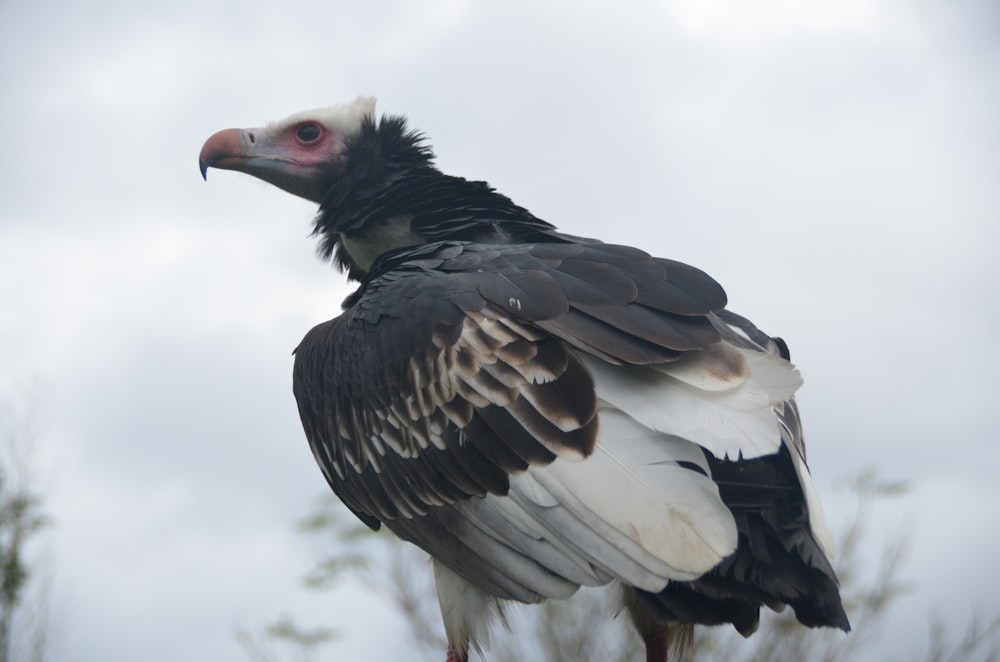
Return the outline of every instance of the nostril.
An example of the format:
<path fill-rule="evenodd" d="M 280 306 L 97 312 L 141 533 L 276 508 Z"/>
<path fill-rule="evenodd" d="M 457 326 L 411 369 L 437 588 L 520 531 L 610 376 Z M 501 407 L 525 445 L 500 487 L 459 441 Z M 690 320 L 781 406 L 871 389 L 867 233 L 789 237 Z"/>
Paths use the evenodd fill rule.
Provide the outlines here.
<path fill-rule="evenodd" d="M 255 136 L 253 132 L 248 132 L 248 138 L 250 142 L 251 143 L 255 143 Z"/>

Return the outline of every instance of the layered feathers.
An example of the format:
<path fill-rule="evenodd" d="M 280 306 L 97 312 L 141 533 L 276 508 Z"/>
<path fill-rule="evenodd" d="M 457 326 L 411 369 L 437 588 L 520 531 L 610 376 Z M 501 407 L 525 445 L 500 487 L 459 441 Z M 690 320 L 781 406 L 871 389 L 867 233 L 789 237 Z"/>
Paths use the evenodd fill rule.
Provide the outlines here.
<path fill-rule="evenodd" d="M 724 290 L 701 270 L 631 248 L 563 234 L 484 184 L 441 174 L 420 135 L 407 129 L 404 119 L 368 116 L 347 136 L 314 225 L 320 251 L 361 283 L 338 317 L 313 328 L 295 351 L 294 390 L 306 436 L 329 485 L 355 514 L 374 529 L 384 525 L 433 556 L 449 641 L 460 658 L 486 636 L 486 616 L 501 598 L 526 602 L 568 597 L 581 585 L 623 584 L 629 610 L 652 651 L 663 634 L 694 623 L 730 623 L 745 635 L 755 630 L 760 606 L 790 605 L 804 625 L 849 628 L 829 558 L 832 545 L 808 471 L 795 393 L 802 381 L 783 344 L 727 310 Z"/>

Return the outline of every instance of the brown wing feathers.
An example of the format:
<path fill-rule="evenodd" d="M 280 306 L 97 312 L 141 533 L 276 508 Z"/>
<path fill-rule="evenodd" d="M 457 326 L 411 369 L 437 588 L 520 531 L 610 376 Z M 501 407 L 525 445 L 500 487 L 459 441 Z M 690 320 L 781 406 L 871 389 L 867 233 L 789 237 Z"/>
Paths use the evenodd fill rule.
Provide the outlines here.
<path fill-rule="evenodd" d="M 617 362 L 644 363 L 668 361 L 717 341 L 720 335 L 703 315 L 725 304 L 723 290 L 700 271 L 619 245 L 559 243 L 507 246 L 450 243 L 422 247 L 398 257 L 366 282 L 367 293 L 337 319 L 314 328 L 296 351 L 295 390 L 311 445 L 330 482 L 350 506 L 382 521 L 426 515 L 428 508 L 490 493 L 505 494 L 508 475 L 551 462 L 558 456 L 581 458 L 592 453 L 598 434 L 597 403 L 590 375 L 569 350 L 570 345 Z"/>

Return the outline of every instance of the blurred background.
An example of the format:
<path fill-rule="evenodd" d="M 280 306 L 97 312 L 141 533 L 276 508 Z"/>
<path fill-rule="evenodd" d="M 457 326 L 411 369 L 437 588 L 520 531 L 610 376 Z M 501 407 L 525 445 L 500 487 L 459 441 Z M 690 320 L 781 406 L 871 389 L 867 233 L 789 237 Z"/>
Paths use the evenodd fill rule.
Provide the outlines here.
<path fill-rule="evenodd" d="M 311 326 L 335 315 L 351 286 L 313 253 L 311 205 L 245 176 L 214 171 L 202 182 L 195 161 L 203 140 L 222 127 L 259 125 L 301 110 L 376 94 L 380 112 L 405 115 L 430 137 L 443 171 L 488 182 L 563 231 L 623 243 L 700 266 L 727 287 L 731 308 L 785 339 L 807 382 L 800 395 L 813 473 L 835 529 L 848 530 L 857 517 L 855 492 L 842 488 L 870 469 L 902 495 L 874 502 L 856 558 L 875 577 L 888 557 L 901 587 L 876 635 L 853 659 L 921 659 L 935 626 L 960 638 L 971 623 L 996 619 L 1000 448 L 995 425 L 1000 307 L 1000 7 L 992 0 L 896 0 L 577 2 L 438 0 L 423 2 L 216 1 L 51 3 L 6 0 L 0 4 L 0 191 L 0 387 L 4 505 L 3 527 L 19 522 L 26 581 L 1 607 L 14 659 L 95 660 L 397 659 L 410 649 L 406 616 L 364 580 L 345 572 L 329 591 L 308 590 L 301 579 L 336 543 L 296 530 L 326 488 L 303 439 L 290 389 L 291 351 Z M 275 622 L 336 630 L 319 648 L 271 648 Z M 13 549 L 12 529 L 4 529 L 3 550 Z"/>

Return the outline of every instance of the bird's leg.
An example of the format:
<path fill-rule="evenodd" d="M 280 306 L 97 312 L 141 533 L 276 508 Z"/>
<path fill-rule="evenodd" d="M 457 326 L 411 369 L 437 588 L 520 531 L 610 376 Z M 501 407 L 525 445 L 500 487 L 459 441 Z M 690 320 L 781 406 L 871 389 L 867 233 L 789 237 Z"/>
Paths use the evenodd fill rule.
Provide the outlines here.
<path fill-rule="evenodd" d="M 646 652 L 646 662 L 668 662 L 668 652 L 670 645 L 670 633 L 668 627 L 663 627 L 662 629 L 643 632 L 642 636 Z"/>
<path fill-rule="evenodd" d="M 656 624 L 646 622 L 651 627 L 641 628 L 640 632 L 646 648 L 646 662 L 667 662 L 669 652 L 675 661 L 690 659 L 693 643 L 694 624 L 667 621 Z"/>
<path fill-rule="evenodd" d="M 672 622 L 656 610 L 656 603 L 648 599 L 644 599 L 638 589 L 623 587 L 622 600 L 634 626 L 644 642 L 646 654 L 646 662 L 667 662 L 669 649 L 674 648 L 676 653 L 680 653 L 686 639 L 690 636 L 691 626 Z M 677 655 L 679 660 L 684 655 Z"/>
<path fill-rule="evenodd" d="M 449 644 L 447 653 L 446 662 L 468 662 L 468 651 L 463 651 L 461 652 L 453 646 Z"/>

